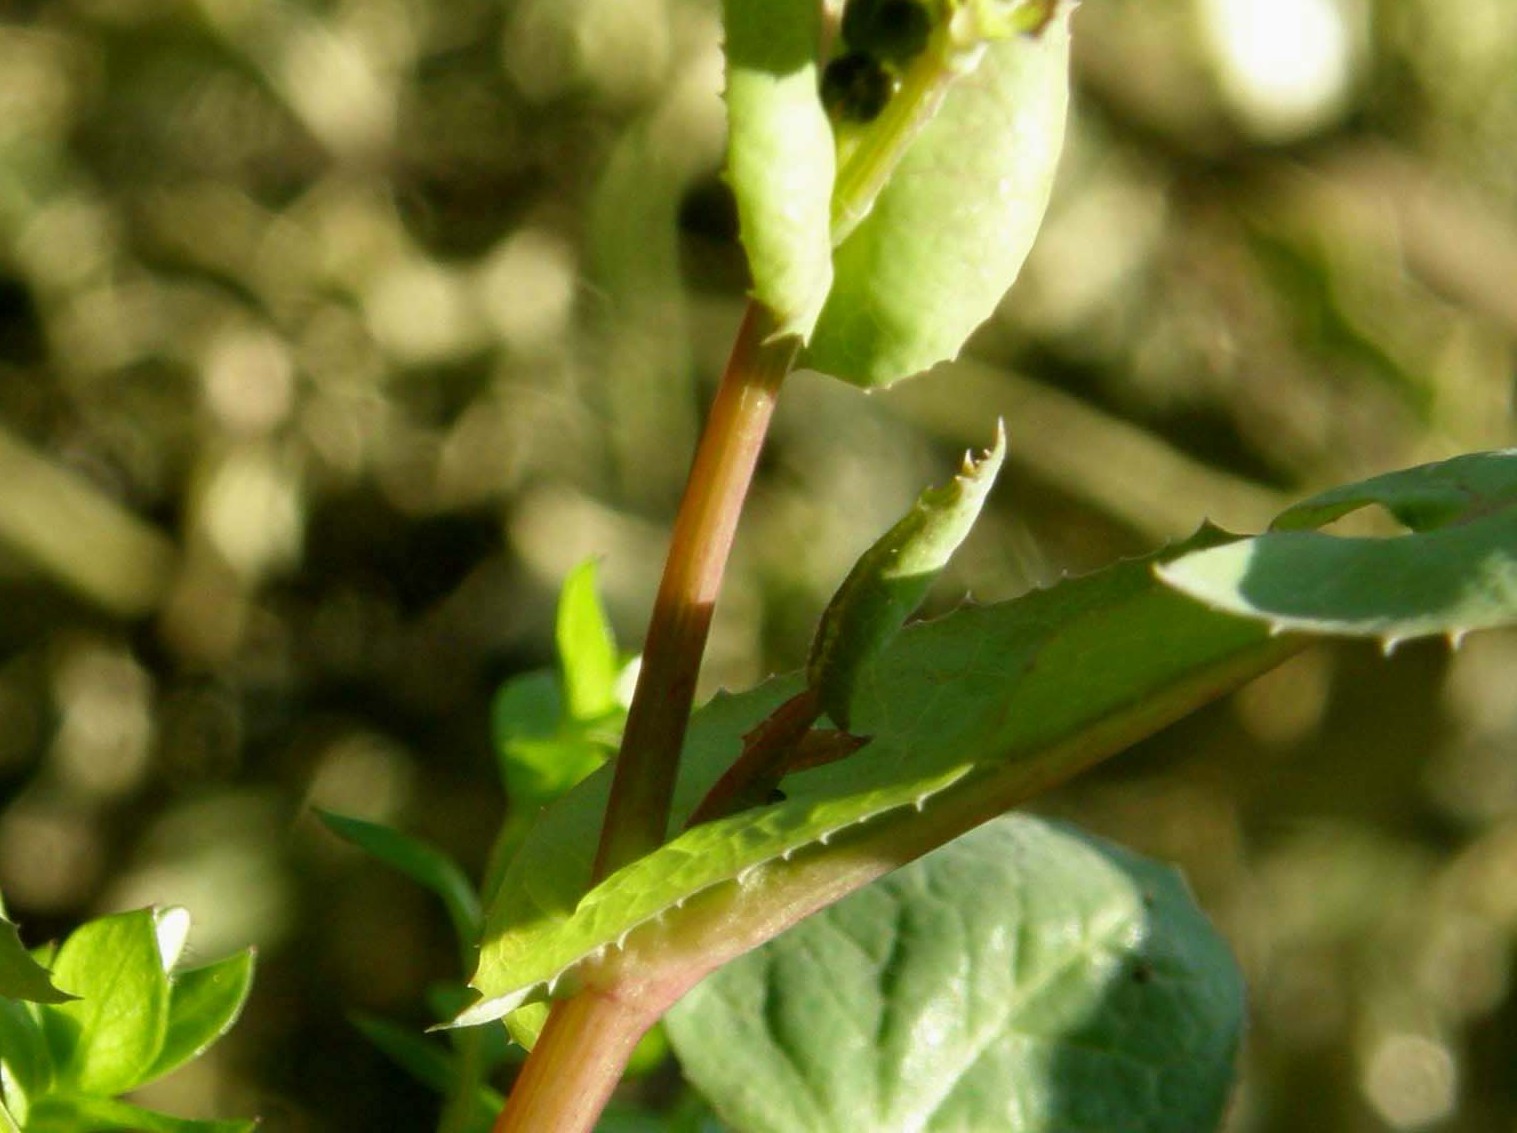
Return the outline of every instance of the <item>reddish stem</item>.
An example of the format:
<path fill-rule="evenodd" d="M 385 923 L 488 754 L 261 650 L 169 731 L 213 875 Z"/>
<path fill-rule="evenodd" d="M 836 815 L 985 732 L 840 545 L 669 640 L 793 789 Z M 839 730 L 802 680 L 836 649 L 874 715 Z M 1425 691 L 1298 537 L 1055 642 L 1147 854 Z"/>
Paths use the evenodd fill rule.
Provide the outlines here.
<path fill-rule="evenodd" d="M 687 826 L 693 826 L 763 803 L 788 769 L 800 744 L 822 713 L 815 690 L 807 688 L 783 704 L 768 718 L 745 737 L 743 751 L 737 760 L 709 791 L 688 820 Z"/>
<path fill-rule="evenodd" d="M 771 342 L 772 322 L 755 303 L 749 305 L 705 427 L 674 526 L 668 557 L 652 615 L 639 676 L 618 757 L 594 869 L 595 881 L 653 851 L 665 842 L 678 765 L 710 623 L 739 516 L 768 427 L 778 391 L 793 362 L 798 343 L 793 337 Z"/>
<path fill-rule="evenodd" d="M 494 1125 L 491 1133 L 590 1133 L 620 1079 L 635 1045 L 657 1017 L 608 994 L 592 989 L 555 1004 L 532 1052 L 513 1087 L 507 1103 Z"/>

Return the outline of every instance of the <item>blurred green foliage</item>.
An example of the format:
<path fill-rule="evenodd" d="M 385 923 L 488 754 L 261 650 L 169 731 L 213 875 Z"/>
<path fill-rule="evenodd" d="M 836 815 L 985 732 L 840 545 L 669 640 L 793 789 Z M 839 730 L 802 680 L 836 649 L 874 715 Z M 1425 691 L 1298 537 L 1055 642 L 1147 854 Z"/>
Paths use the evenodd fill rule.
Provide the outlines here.
<path fill-rule="evenodd" d="M 257 943 L 261 972 L 242 1024 L 200 1062 L 144 1092 L 143 1104 L 182 1113 L 263 1113 L 268 1131 L 427 1128 L 436 1106 L 349 1027 L 347 1010 L 429 1022 L 424 989 L 457 973 L 442 909 L 320 828 L 308 804 L 404 826 L 481 872 L 499 818 L 489 701 L 504 678 L 550 662 L 555 593 L 574 564 L 596 555 L 618 641 L 639 641 L 695 426 L 735 326 L 745 279 L 722 186 L 717 6 L 708 0 L 11 0 L 0 18 L 0 887 L 31 944 L 99 912 L 164 901 L 191 908 L 202 961 Z M 1513 445 L 1517 271 L 1517 6 L 1502 0 L 1088 0 L 1076 17 L 1077 107 L 1054 206 L 1025 275 L 962 361 L 876 397 L 803 376 L 788 387 L 714 633 L 708 688 L 799 665 L 819 609 L 853 559 L 925 484 L 1005 416 L 1010 448 L 1002 488 L 938 593 L 1000 597 L 1187 532 L 1203 517 L 1247 529 L 1306 491 L 1456 452 Z M 1256 1018 L 1231 1131 L 1501 1129 L 1516 1122 L 1517 637 L 1489 633 L 1463 646 L 1316 651 L 1048 800 L 1047 808 L 1181 865 L 1245 961 Z"/>

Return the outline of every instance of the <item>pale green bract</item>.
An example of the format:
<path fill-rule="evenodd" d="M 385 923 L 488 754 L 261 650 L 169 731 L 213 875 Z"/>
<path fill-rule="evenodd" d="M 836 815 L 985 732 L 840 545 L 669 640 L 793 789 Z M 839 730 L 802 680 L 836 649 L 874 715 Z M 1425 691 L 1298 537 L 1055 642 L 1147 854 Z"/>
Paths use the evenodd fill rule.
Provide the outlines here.
<path fill-rule="evenodd" d="M 1068 5 L 1064 7 L 1038 36 L 1016 36 L 989 44 L 973 71 L 954 78 L 937 113 L 904 153 L 866 218 L 854 228 L 833 255 L 833 285 L 800 364 L 865 388 L 885 386 L 957 356 L 970 334 L 989 317 L 1019 274 L 1044 215 L 1062 146 L 1068 96 Z"/>
<path fill-rule="evenodd" d="M 818 91 L 818 56 L 821 34 L 821 6 L 814 0 L 725 0 L 726 97 L 729 135 L 726 177 L 736 198 L 740 233 L 753 281 L 753 296 L 773 314 L 778 333 L 809 337 L 831 285 L 831 201 L 835 168 L 834 140 Z"/>

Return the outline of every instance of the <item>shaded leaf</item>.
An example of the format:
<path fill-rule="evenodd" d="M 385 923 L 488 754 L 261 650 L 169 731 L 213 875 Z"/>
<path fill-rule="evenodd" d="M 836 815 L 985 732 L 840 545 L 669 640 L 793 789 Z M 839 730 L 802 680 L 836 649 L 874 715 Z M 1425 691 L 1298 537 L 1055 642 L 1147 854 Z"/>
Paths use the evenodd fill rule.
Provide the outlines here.
<path fill-rule="evenodd" d="M 480 921 L 479 901 L 467 877 L 453 860 L 435 848 L 391 827 L 318 809 L 316 813 L 333 832 L 436 894 L 444 903 L 460 940 L 472 940 L 477 934 Z"/>
<path fill-rule="evenodd" d="M 355 1012 L 350 1018 L 354 1025 L 372 1044 L 413 1077 L 441 1095 L 451 1095 L 458 1077 L 457 1061 L 453 1053 L 434 1040 L 430 1040 L 410 1029 L 379 1017 Z M 488 1130 L 506 1101 L 501 1094 L 487 1086 L 481 1085 L 477 1088 L 470 1125 Z"/>
<path fill-rule="evenodd" d="M 108 1098 L 52 1093 L 37 1103 L 27 1122 L 26 1133 L 96 1133 L 100 1131 L 131 1131 L 135 1133 L 252 1133 L 258 1126 L 254 1120 L 203 1120 L 174 1117 Z"/>
<path fill-rule="evenodd" d="M 198 1056 L 231 1028 L 239 1016 L 251 989 L 254 969 L 254 952 L 249 949 L 212 964 L 171 975 L 167 1027 L 163 1044 L 156 1061 L 141 1081 L 146 1082 L 168 1073 Z"/>
<path fill-rule="evenodd" d="M 0 998 L 0 1092 L 20 1117 L 24 1118 L 28 1102 L 48 1089 L 52 1077 L 52 1062 L 40 1024 L 34 1013 L 21 1002 Z"/>
<path fill-rule="evenodd" d="M 1216 1128 L 1227 1095 L 1244 1017 L 1243 981 L 1226 946 L 1208 924 L 1175 871 L 1067 828 L 1028 816 L 1013 816 L 988 824 L 835 904 L 708 977 L 671 1011 L 666 1021 L 685 1073 L 729 1123 L 750 1133 L 854 1133 L 865 1130 L 995 1130 L 1030 1133 L 1083 1129 L 1137 1133 L 1188 1133 Z"/>
<path fill-rule="evenodd" d="M 1393 472 L 1322 492 L 1285 510 L 1272 524 L 1274 530 L 1294 530 L 1322 525 L 1363 507 L 1381 505 L 1412 531 L 1429 531 L 1517 505 L 1517 449 L 1469 454 Z"/>

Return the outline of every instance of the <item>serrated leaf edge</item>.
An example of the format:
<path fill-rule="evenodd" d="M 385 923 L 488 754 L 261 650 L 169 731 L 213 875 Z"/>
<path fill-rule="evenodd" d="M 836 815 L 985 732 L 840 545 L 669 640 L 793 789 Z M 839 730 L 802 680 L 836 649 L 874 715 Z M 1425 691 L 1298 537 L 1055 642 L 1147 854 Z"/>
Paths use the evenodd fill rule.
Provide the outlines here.
<path fill-rule="evenodd" d="M 805 849 L 828 845 L 838 834 L 900 811 L 913 810 L 922 814 L 933 797 L 940 795 L 977 770 L 975 763 L 965 763 L 938 777 L 929 787 L 917 790 L 911 798 L 887 803 L 868 813 L 809 833 L 777 851 L 772 850 L 739 867 L 730 875 L 692 889 L 679 896 L 660 903 L 657 910 L 628 924 L 619 934 L 585 950 L 579 957 L 562 965 L 554 974 L 526 982 L 506 994 L 479 1001 L 462 1011 L 454 1019 L 433 1029 L 448 1029 L 490 1022 L 530 1002 L 552 997 L 566 978 L 579 969 L 603 962 L 610 950 L 624 951 L 630 938 L 642 929 L 661 923 L 669 913 L 680 910 L 692 900 L 714 893 L 727 885 L 748 886 L 761 870 L 778 862 L 788 862 Z M 577 918 L 594 904 L 595 894 L 614 881 L 619 884 L 622 879 L 614 874 L 583 898 L 571 917 Z M 678 838 L 664 848 L 678 846 Z"/>

